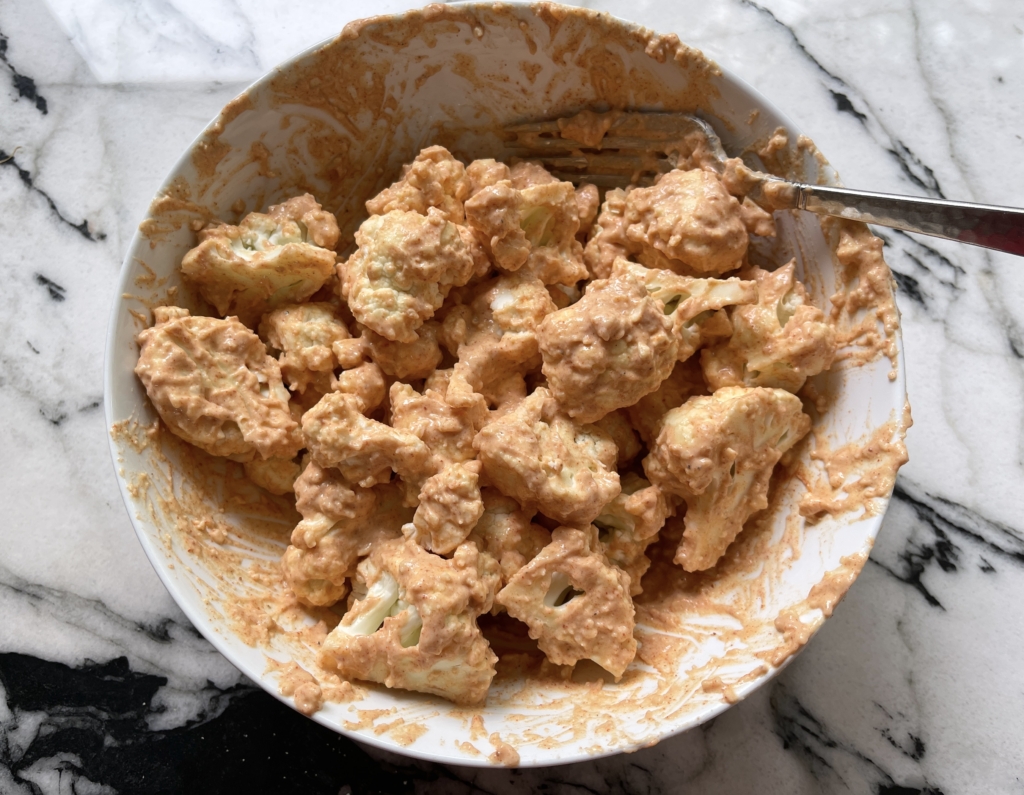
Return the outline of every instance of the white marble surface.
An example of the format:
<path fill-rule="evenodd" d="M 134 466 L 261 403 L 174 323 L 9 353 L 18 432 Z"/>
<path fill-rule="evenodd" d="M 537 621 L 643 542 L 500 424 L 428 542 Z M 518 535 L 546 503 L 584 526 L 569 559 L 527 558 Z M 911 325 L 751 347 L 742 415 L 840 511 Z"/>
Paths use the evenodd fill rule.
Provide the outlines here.
<path fill-rule="evenodd" d="M 91 764 L 80 749 L 45 744 L 55 728 L 89 707 L 31 708 L 12 666 L 25 655 L 74 667 L 125 657 L 133 676 L 163 676 L 137 716 L 141 726 L 164 738 L 215 720 L 245 689 L 239 674 L 187 625 L 143 556 L 118 495 L 107 449 L 101 408 L 103 345 L 115 279 L 131 233 L 170 165 L 218 109 L 263 69 L 327 36 L 365 7 L 357 3 L 124 0 L 4 0 L 0 10 L 0 419 L 0 792 L 114 792 L 122 779 Z M 995 793 L 1024 791 L 1024 462 L 1024 262 L 1009 256 L 886 231 L 889 262 L 899 276 L 914 426 L 908 438 L 911 456 L 870 563 L 836 614 L 801 656 L 778 679 L 710 724 L 640 753 L 583 765 L 525 772 L 449 770 L 395 760 L 404 786 L 423 791 L 556 792 Z M 1024 203 L 1024 5 L 1018 0 L 866 0 L 862 3 L 731 0 L 588 2 L 661 31 L 674 31 L 758 88 L 810 133 L 850 186 L 995 203 Z M 302 760 L 329 772 L 325 792 L 350 784 L 336 756 Z M 390 0 L 374 10 L 400 10 L 412 3 Z"/>

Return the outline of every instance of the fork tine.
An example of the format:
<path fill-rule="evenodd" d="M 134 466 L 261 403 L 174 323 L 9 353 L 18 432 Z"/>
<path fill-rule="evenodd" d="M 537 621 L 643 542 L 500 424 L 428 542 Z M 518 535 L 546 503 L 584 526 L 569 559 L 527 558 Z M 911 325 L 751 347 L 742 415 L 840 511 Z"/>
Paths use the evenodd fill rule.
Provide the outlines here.
<path fill-rule="evenodd" d="M 666 149 L 679 150 L 684 142 L 677 136 L 670 137 L 664 134 L 657 134 L 649 137 L 636 136 L 632 137 L 606 136 L 602 141 L 598 151 L 650 149 L 652 145 L 662 144 Z M 528 134 L 518 134 L 514 140 L 506 141 L 505 146 L 509 148 L 517 147 L 546 152 L 572 152 L 591 148 L 571 139 L 538 137 Z"/>
<path fill-rule="evenodd" d="M 558 171 L 552 171 L 553 176 L 562 181 L 566 181 L 578 186 L 582 182 L 590 183 L 601 189 L 624 188 L 631 184 L 646 186 L 653 183 L 653 179 L 642 177 L 635 181 L 631 179 L 631 175 L 617 175 L 569 173 Z"/>
<path fill-rule="evenodd" d="M 539 121 L 508 126 L 504 128 L 507 132 L 522 133 L 527 133 L 560 132 L 556 121 Z"/>
<path fill-rule="evenodd" d="M 550 171 L 562 174 L 571 182 L 589 181 L 601 187 L 651 183 L 657 175 L 665 173 L 676 167 L 682 157 L 691 155 L 695 147 L 709 146 L 720 163 L 726 157 L 717 136 L 707 123 L 693 116 L 676 112 L 616 112 L 599 146 L 591 147 L 562 135 L 558 120 L 535 121 L 507 127 L 505 146 L 510 157 L 538 161 Z"/>

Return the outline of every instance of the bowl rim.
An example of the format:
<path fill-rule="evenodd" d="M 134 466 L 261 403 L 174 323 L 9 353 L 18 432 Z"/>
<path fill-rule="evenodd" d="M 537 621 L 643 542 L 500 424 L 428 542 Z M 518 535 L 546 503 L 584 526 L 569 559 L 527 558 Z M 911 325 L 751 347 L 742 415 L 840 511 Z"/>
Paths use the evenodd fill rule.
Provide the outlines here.
<path fill-rule="evenodd" d="M 116 291 L 107 326 L 103 364 L 104 408 L 108 447 L 120 494 L 134 531 L 152 567 L 177 606 L 207 641 L 241 673 L 290 709 L 296 709 L 292 699 L 281 694 L 276 681 L 265 672 L 252 671 L 206 614 L 179 596 L 179 586 L 165 565 L 163 558 L 134 512 L 134 503 L 119 462 L 120 450 L 111 430 L 115 422 L 113 405 L 115 344 L 119 328 L 119 305 L 129 291 L 134 254 L 144 238 L 140 222 L 128 243 L 116 283 Z M 826 622 L 822 621 L 811 633 L 807 642 L 781 663 L 755 679 L 734 686 L 735 700 L 714 702 L 684 722 L 661 734 L 656 741 L 621 746 L 590 753 L 578 751 L 564 757 L 547 760 L 528 760 L 517 765 L 524 768 L 551 767 L 588 761 L 640 750 L 701 726 L 742 701 L 780 674 L 803 650 Z M 482 768 L 504 767 L 486 757 L 456 756 L 445 750 L 401 746 L 384 735 L 367 734 L 330 721 L 321 709 L 308 717 L 325 727 L 354 741 L 388 752 L 435 763 Z M 774 114 L 791 134 L 801 133 L 790 117 L 735 73 L 694 48 L 719 70 L 721 79 L 754 103 Z M 190 162 L 194 151 L 221 118 L 219 111 L 197 134 L 170 168 L 147 207 L 142 220 L 150 219 L 152 201 L 170 190 L 177 174 Z M 273 66 L 235 95 L 234 100 L 268 83 L 284 70 L 292 68 L 342 36 L 339 31 Z M 539 3 L 528 0 L 502 0 L 497 4 L 483 0 L 454 0 L 446 5 L 490 8 L 496 5 L 523 7 L 551 5 L 605 15 L 633 31 L 651 29 L 607 11 L 597 11 L 548 2 Z M 898 400 L 907 400 L 904 348 L 901 322 L 895 331 L 896 357 L 896 378 L 892 385 Z M 878 513 L 860 520 L 870 522 L 864 531 L 865 551 L 869 551 L 880 530 L 891 500 L 891 489 Z M 349 19 L 346 24 L 367 19 L 384 20 L 398 19 L 424 9 L 420 6 L 401 12 Z M 830 165 L 822 170 L 827 184 L 842 185 L 837 175 Z"/>

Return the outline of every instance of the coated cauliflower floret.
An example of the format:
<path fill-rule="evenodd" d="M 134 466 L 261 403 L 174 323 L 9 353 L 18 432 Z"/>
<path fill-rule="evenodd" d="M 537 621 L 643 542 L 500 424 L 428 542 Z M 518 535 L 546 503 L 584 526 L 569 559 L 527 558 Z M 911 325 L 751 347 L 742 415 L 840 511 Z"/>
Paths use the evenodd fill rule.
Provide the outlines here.
<path fill-rule="evenodd" d="M 633 429 L 628 413 L 621 409 L 610 413 L 593 424 L 606 434 L 615 443 L 617 450 L 617 468 L 621 470 L 632 462 L 640 452 L 642 447 L 636 433 Z"/>
<path fill-rule="evenodd" d="M 426 215 L 430 208 L 438 208 L 451 223 L 462 224 L 464 218 L 463 203 L 469 195 L 470 184 L 465 167 L 442 146 L 432 146 L 422 150 L 412 162 L 404 166 L 402 177 L 375 197 L 366 202 L 367 211 L 372 215 L 384 215 L 395 210 L 408 211 Z"/>
<path fill-rule="evenodd" d="M 509 178 L 516 190 L 524 190 L 531 187 L 555 183 L 559 181 L 539 163 L 534 161 L 523 160 L 515 163 L 510 169 Z"/>
<path fill-rule="evenodd" d="M 635 596 L 642 592 L 641 579 L 652 563 L 644 553 L 649 545 L 655 541 L 666 520 L 673 512 L 674 506 L 661 489 L 635 474 L 629 472 L 622 477 L 622 492 L 605 507 L 593 523 L 598 528 L 601 547 L 609 561 L 630 575 L 630 595 Z"/>
<path fill-rule="evenodd" d="M 142 382 L 153 405 L 168 428 L 179 437 L 213 455 L 249 460 L 258 455 L 263 458 L 293 458 L 303 445 L 298 426 L 290 414 L 288 393 L 282 382 L 279 366 L 257 336 L 234 318 L 191 317 L 186 309 L 158 308 L 154 310 L 155 325 L 137 335 L 141 355 L 134 370 Z"/>
<path fill-rule="evenodd" d="M 282 376 L 292 390 L 303 394 L 310 385 L 321 394 L 331 391 L 334 369 L 338 366 L 331 348 L 335 342 L 348 339 L 350 335 L 336 308 L 328 303 L 312 303 L 286 304 L 264 315 L 259 327 L 259 335 L 271 349 L 280 352 L 279 360 Z"/>
<path fill-rule="evenodd" d="M 465 209 L 468 226 L 476 232 L 489 251 L 495 265 L 504 270 L 512 272 L 517 270 L 526 263 L 531 247 L 521 223 L 523 201 L 521 192 L 512 187 L 510 180 L 504 180 L 478 190 L 466 203 Z"/>
<path fill-rule="evenodd" d="M 382 369 L 375 362 L 364 362 L 353 368 L 345 370 L 338 375 L 332 388 L 334 392 L 351 395 L 357 399 L 362 413 L 368 415 L 381 405 L 387 393 L 387 386 Z"/>
<path fill-rule="evenodd" d="M 724 307 L 752 304 L 757 301 L 758 294 L 756 282 L 735 277 L 724 280 L 683 276 L 669 270 L 649 268 L 618 259 L 613 267 L 613 278 L 622 278 L 618 275 L 628 271 L 645 282 L 647 291 L 661 306 L 665 315 L 670 316 L 674 335 L 679 339 L 678 356 L 680 362 L 690 358 L 698 348 L 712 340 L 731 333 L 732 328 L 725 313 L 720 312 Z"/>
<path fill-rule="evenodd" d="M 684 537 L 674 560 L 688 571 L 698 571 L 713 567 L 753 513 L 766 507 L 769 481 L 778 459 L 807 433 L 811 424 L 798 398 L 782 389 L 725 387 L 706 397 L 695 397 L 666 414 L 658 437 L 643 465 L 651 482 L 687 501 Z"/>
<path fill-rule="evenodd" d="M 624 219 L 628 224 L 625 236 L 640 249 L 638 257 L 641 262 L 652 267 L 667 268 L 703 274 L 719 274 L 741 267 L 749 242 L 748 234 L 741 215 L 739 202 L 729 194 L 716 175 L 700 168 L 688 171 L 674 170 L 662 176 L 653 187 L 633 189 L 626 195 Z"/>
<path fill-rule="evenodd" d="M 577 209 L 580 226 L 577 237 L 589 231 L 597 216 L 601 205 L 599 191 L 596 185 L 588 183 L 582 183 L 575 189 Z"/>
<path fill-rule="evenodd" d="M 596 223 L 592 228 L 584 252 L 584 261 L 591 278 L 600 279 L 610 278 L 615 259 L 628 257 L 632 253 L 633 247 L 626 235 L 626 230 L 629 225 L 625 220 L 626 194 L 624 190 L 616 188 L 606 192 L 605 200 L 597 217 Z"/>
<path fill-rule="evenodd" d="M 614 469 L 617 453 L 614 443 L 596 427 L 578 423 L 563 413 L 547 388 L 539 388 L 511 410 L 484 427 L 473 441 L 487 478 L 506 495 L 514 498 L 527 507 L 535 507 L 551 518 L 567 524 L 586 524 L 598 516 L 602 508 L 620 492 L 619 479 Z"/>
<path fill-rule="evenodd" d="M 470 184 L 469 197 L 473 196 L 481 190 L 505 180 L 511 180 L 511 171 L 507 165 L 493 159 L 477 159 L 466 165 L 466 174 Z"/>
<path fill-rule="evenodd" d="M 807 377 L 818 374 L 830 366 L 836 350 L 835 333 L 822 311 L 808 303 L 804 287 L 795 277 L 795 261 L 791 262 L 773 272 L 752 268 L 747 274 L 757 283 L 758 304 L 738 307 L 732 313 L 732 334 L 728 341 L 703 350 L 701 359 L 707 381 L 714 388 L 743 385 L 781 388 L 795 393 L 802 387 Z"/>
<path fill-rule="evenodd" d="M 545 528 L 530 521 L 531 515 L 522 509 L 517 501 L 502 494 L 497 489 L 483 488 L 481 494 L 484 511 L 468 538 L 476 543 L 479 549 L 494 558 L 500 566 L 503 584 L 507 584 L 517 571 L 537 555 L 551 540 L 551 533 Z"/>
<path fill-rule="evenodd" d="M 257 458 L 243 463 L 243 468 L 247 477 L 257 485 L 276 495 L 284 495 L 294 491 L 294 484 L 301 472 L 301 466 L 293 459 L 276 458 L 262 459 Z"/>
<path fill-rule="evenodd" d="M 479 485 L 480 461 L 470 461 L 465 463 L 450 464 L 437 474 L 427 479 L 421 488 L 418 498 L 419 503 L 412 523 L 403 527 L 403 533 L 430 551 L 439 554 L 448 554 L 463 542 L 477 523 L 484 511 Z"/>
<path fill-rule="evenodd" d="M 520 225 L 531 247 L 523 268 L 546 284 L 573 285 L 588 276 L 582 257 L 583 249 L 576 236 L 580 226 L 575 190 L 570 182 L 555 181 L 521 189 Z"/>
<path fill-rule="evenodd" d="M 369 346 L 365 337 L 358 337 L 335 341 L 332 345 L 332 351 L 339 366 L 345 369 L 352 369 L 364 363 L 370 356 Z"/>
<path fill-rule="evenodd" d="M 660 304 L 649 295 L 640 265 L 632 268 L 617 268 L 610 279 L 591 281 L 581 299 L 571 306 L 547 315 L 539 327 L 537 335 L 543 362 L 543 371 L 552 393 L 567 413 L 582 422 L 594 422 L 614 410 L 631 405 L 644 395 L 654 391 L 671 372 L 677 358 L 678 338 L 673 333 L 673 323 Z"/>
<path fill-rule="evenodd" d="M 409 385 L 398 382 L 392 385 L 390 393 L 392 424 L 395 429 L 413 435 L 421 440 L 430 452 L 430 457 L 421 470 L 424 479 L 450 465 L 469 461 L 474 458 L 473 439 L 487 419 L 486 411 L 479 407 L 464 409 L 451 406 L 447 401 L 438 378 L 425 384 L 423 394 L 419 393 Z"/>
<path fill-rule="evenodd" d="M 660 432 L 662 420 L 668 411 L 684 404 L 691 396 L 708 394 L 708 390 L 701 373 L 701 369 L 696 358 L 692 358 L 684 362 L 677 363 L 669 377 L 659 386 L 658 390 L 647 395 L 626 410 L 632 424 L 646 445 L 651 446 Z"/>
<path fill-rule="evenodd" d="M 305 501 L 301 496 L 299 501 L 304 518 L 292 533 L 292 543 L 282 556 L 282 570 L 287 583 L 301 603 L 316 606 L 330 606 L 343 598 L 348 590 L 348 579 L 354 575 L 357 562 L 379 543 L 402 537 L 401 527 L 411 518 L 412 510 L 403 505 L 401 489 L 391 484 L 379 485 L 361 494 L 355 503 L 341 495 L 348 486 L 328 470 L 319 484 L 305 491 Z M 316 538 L 314 546 L 303 544 L 304 536 L 310 536 L 311 523 L 321 517 L 330 522 L 329 530 Z M 311 463 L 302 476 L 307 476 L 315 464 Z M 331 482 L 332 477 L 340 487 L 336 489 Z"/>
<path fill-rule="evenodd" d="M 740 208 L 740 216 L 749 234 L 764 237 L 774 237 L 776 233 L 776 225 L 772 214 L 756 204 L 748 197 L 743 197 Z"/>
<path fill-rule="evenodd" d="M 338 241 L 339 231 L 334 215 L 323 210 L 311 195 L 305 194 L 269 208 L 267 213 L 250 213 L 237 226 L 216 222 L 208 225 L 198 233 L 199 244 L 185 255 L 181 267 L 182 274 L 222 316 L 237 315 L 245 324 L 254 325 L 263 313 L 284 303 L 303 301 L 319 289 L 333 274 L 336 258 L 333 250 Z"/>
<path fill-rule="evenodd" d="M 443 356 L 438 343 L 440 324 L 435 321 L 428 321 L 416 331 L 416 340 L 411 342 L 393 342 L 367 328 L 362 331 L 362 337 L 366 342 L 368 354 L 384 373 L 403 381 L 422 379 L 428 377 L 442 361 Z"/>
<path fill-rule="evenodd" d="M 296 509 L 303 518 L 296 526 L 291 535 L 291 543 L 299 547 L 312 548 L 328 533 L 340 523 L 354 523 L 368 516 L 376 506 L 376 494 L 373 490 L 355 485 L 345 480 L 337 470 L 323 467 L 313 460 L 309 460 L 294 484 L 296 499 Z"/>
<path fill-rule="evenodd" d="M 365 220 L 355 235 L 357 249 L 339 269 L 342 293 L 356 320 L 389 340 L 409 343 L 417 341 L 416 332 L 442 305 L 451 287 L 466 284 L 474 273 L 475 265 L 472 254 L 456 225 L 446 220 L 442 212 L 431 206 L 425 216 L 415 212 L 396 210 Z"/>
<path fill-rule="evenodd" d="M 323 467 L 336 467 L 345 479 L 365 487 L 388 481 L 392 470 L 401 475 L 421 473 L 432 454 L 418 437 L 363 416 L 362 409 L 363 403 L 357 396 L 336 392 L 325 396 L 302 417 L 302 431 L 313 459 Z"/>
<path fill-rule="evenodd" d="M 629 592 L 630 576 L 609 563 L 601 551 L 595 528 L 581 529 L 559 527 L 552 533 L 552 542 L 520 570 L 498 594 L 496 602 L 505 607 L 509 614 L 527 624 L 530 635 L 551 662 L 560 665 L 574 665 L 579 659 L 590 659 L 610 672 L 618 679 L 635 656 L 637 644 L 633 637 L 634 607 Z"/>
<path fill-rule="evenodd" d="M 479 394 L 490 404 L 499 406 L 507 402 L 510 388 L 523 393 L 514 395 L 515 400 L 525 395 L 524 375 L 540 365 L 536 331 L 542 319 L 557 308 L 543 283 L 528 274 L 519 272 L 502 276 L 479 285 L 469 297 L 470 303 L 456 305 L 446 314 L 442 327 L 441 340 L 451 353 L 458 357 L 447 392 L 447 400 L 452 406 L 469 407 L 479 403 Z"/>
<path fill-rule="evenodd" d="M 496 658 L 476 623 L 477 616 L 489 610 L 501 578 L 496 562 L 489 556 L 480 554 L 472 542 L 459 546 L 450 561 L 427 552 L 409 538 L 379 543 L 358 567 L 354 589 L 357 600 L 324 642 L 319 663 L 343 677 L 379 682 L 386 686 L 434 694 L 459 704 L 476 704 L 483 701 L 495 672 Z"/>
<path fill-rule="evenodd" d="M 465 207 L 467 223 L 483 242 L 495 264 L 504 271 L 514 272 L 525 266 L 529 273 L 547 284 L 573 285 L 587 276 L 582 260 L 582 246 L 575 238 L 580 228 L 579 203 L 576 191 L 570 183 L 556 180 L 548 174 L 548 181 L 520 180 L 519 186 L 510 180 L 503 180 L 482 188 L 467 201 Z M 585 209 L 593 196 L 585 191 L 583 201 Z M 510 173 L 514 174 L 524 164 L 517 164 Z"/>

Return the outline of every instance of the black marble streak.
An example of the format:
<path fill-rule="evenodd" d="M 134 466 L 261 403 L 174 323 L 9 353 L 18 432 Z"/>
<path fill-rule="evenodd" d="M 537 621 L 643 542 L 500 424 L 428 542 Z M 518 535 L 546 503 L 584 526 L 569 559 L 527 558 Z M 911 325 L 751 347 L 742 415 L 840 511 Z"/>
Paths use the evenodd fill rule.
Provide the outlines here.
<path fill-rule="evenodd" d="M 39 273 L 34 273 L 35 281 L 40 285 L 46 287 L 50 298 L 56 302 L 63 302 L 66 297 L 66 288 L 57 283 L 45 276 Z"/>
<path fill-rule="evenodd" d="M 588 793 L 642 795 L 672 791 L 658 785 L 645 761 L 647 750 L 633 755 L 544 769 L 481 769 L 431 764 L 380 751 L 367 752 L 360 745 L 307 719 L 259 689 L 245 685 L 218 693 L 206 715 L 184 726 L 167 730 L 149 730 L 146 720 L 161 712 L 152 702 L 166 678 L 132 671 L 124 657 L 104 663 L 87 663 L 77 668 L 16 653 L 0 653 L 0 699 L 5 695 L 11 717 L 0 721 L 0 793 L 4 770 L 30 794 L 42 791 L 21 775 L 34 767 L 61 771 L 63 792 L 87 791 L 85 781 L 108 787 L 119 793 L 210 795 L 229 793 L 289 795 L 401 795 L 414 792 L 473 795 L 495 792 L 489 787 L 549 795 Z M 32 735 L 27 742 L 10 740 L 27 731 Z"/>
<path fill-rule="evenodd" d="M 0 61 L 7 67 L 11 74 L 13 84 L 21 98 L 27 99 L 33 102 L 38 111 L 44 115 L 48 113 L 47 100 L 39 94 L 34 80 L 30 77 L 20 74 L 10 62 L 7 56 L 8 38 L 0 31 Z"/>
<path fill-rule="evenodd" d="M 886 258 L 899 287 L 898 297 L 906 297 L 918 304 L 938 319 L 942 319 L 944 305 L 962 290 L 960 280 L 966 271 L 937 250 L 917 238 L 899 230 L 872 228 L 872 232 L 883 241 L 886 247 Z"/>
<path fill-rule="evenodd" d="M 837 110 L 851 114 L 859 121 L 863 123 L 867 122 L 868 118 L 865 114 L 857 110 L 847 95 L 844 93 L 830 89 L 830 93 L 835 101 Z"/>
<path fill-rule="evenodd" d="M 12 153 L 11 154 L 0 148 L 0 166 L 10 167 L 16 170 L 21 181 L 25 186 L 42 197 L 59 220 L 76 231 L 88 240 L 95 242 L 105 240 L 106 234 L 101 232 L 95 234 L 89 229 L 88 222 L 84 220 L 78 224 L 74 223 L 61 213 L 55 202 L 46 192 L 35 186 L 30 172 L 20 166 Z"/>
<path fill-rule="evenodd" d="M 943 610 L 944 606 L 924 584 L 923 576 L 933 564 L 946 573 L 957 571 L 964 563 L 967 545 L 976 552 L 978 570 L 991 575 L 998 570 L 988 557 L 1024 567 L 1024 533 L 1006 525 L 988 519 L 978 513 L 950 500 L 930 494 L 909 480 L 898 478 L 893 494 L 893 500 L 910 508 L 926 538 L 922 540 L 907 539 L 895 563 L 877 559 L 874 552 L 869 560 L 889 575 L 917 590 L 928 604 Z"/>
<path fill-rule="evenodd" d="M 811 774 L 822 785 L 834 778 L 846 790 L 850 786 L 843 776 L 843 770 L 848 771 L 865 781 L 871 781 L 878 795 L 943 795 L 941 790 L 925 782 L 920 786 L 912 786 L 898 783 L 880 764 L 852 745 L 838 739 L 822 721 L 814 715 L 780 682 L 773 683 L 769 702 L 776 735 L 782 740 L 785 749 L 793 751 L 806 763 Z M 925 755 L 924 743 L 914 737 L 919 745 L 919 755 L 910 757 L 917 760 Z M 905 749 L 893 743 L 902 752 L 906 754 Z"/>
<path fill-rule="evenodd" d="M 894 136 L 877 118 L 866 101 L 857 95 L 854 89 L 842 79 L 830 71 L 810 52 L 791 27 L 778 18 L 771 10 L 751 0 L 738 0 L 741 5 L 752 8 L 769 18 L 772 22 L 784 30 L 799 51 L 826 79 L 826 88 L 835 102 L 837 110 L 850 114 L 855 119 L 877 140 L 896 161 L 900 169 L 910 182 L 935 197 L 945 198 L 933 170 L 925 164 L 899 139 Z M 868 112 L 858 110 L 858 104 Z"/>
<path fill-rule="evenodd" d="M 913 761 L 919 761 L 924 757 L 926 750 L 925 744 L 921 738 L 909 731 L 905 731 L 906 741 L 899 740 L 894 736 L 892 728 L 884 727 L 879 730 L 883 738 L 894 748 Z M 874 702 L 875 707 L 881 712 L 890 723 L 896 722 L 896 717 L 878 702 Z M 903 714 L 899 712 L 899 718 L 906 718 Z"/>
<path fill-rule="evenodd" d="M 415 779 L 421 783 L 436 779 L 439 774 L 415 769 L 404 771 L 368 756 L 357 744 L 310 721 L 263 692 L 245 685 L 222 694 L 228 705 L 216 717 L 166 731 L 149 731 L 145 718 L 154 713 L 151 701 L 166 678 L 130 671 L 126 658 L 74 668 L 15 653 L 0 654 L 0 681 L 15 723 L 25 719 L 29 713 L 46 713 L 28 745 L 18 748 L 9 741 L 10 730 L 0 734 L 0 763 L 29 793 L 42 791 L 19 775 L 35 764 L 49 760 L 71 781 L 71 793 L 78 778 L 111 787 L 120 793 L 291 793 L 336 795 L 345 784 L 352 793 L 412 793 Z"/>

